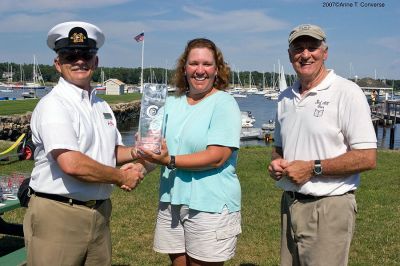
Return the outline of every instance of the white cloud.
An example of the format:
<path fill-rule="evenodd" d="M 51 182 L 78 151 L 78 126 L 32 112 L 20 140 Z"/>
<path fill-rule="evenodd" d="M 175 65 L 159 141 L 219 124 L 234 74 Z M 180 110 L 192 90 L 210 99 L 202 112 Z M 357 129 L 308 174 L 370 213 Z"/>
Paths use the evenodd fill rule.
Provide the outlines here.
<path fill-rule="evenodd" d="M 381 38 L 375 42 L 379 45 L 392 50 L 396 52 L 400 52 L 400 37 L 384 37 L 386 38 Z"/>
<path fill-rule="evenodd" d="M 149 21 L 149 25 L 156 29 L 173 30 L 205 30 L 208 32 L 227 32 L 232 31 L 232 34 L 239 33 L 266 32 L 285 28 L 288 24 L 281 20 L 275 19 L 265 14 L 265 10 L 239 10 L 223 12 L 218 12 L 184 6 L 182 9 L 185 13 L 190 15 L 189 18 L 182 17 L 175 20 L 157 20 Z"/>
<path fill-rule="evenodd" d="M 0 32 L 16 33 L 20 33 L 27 32 L 27 33 L 43 31 L 47 31 L 50 29 L 50 25 L 54 25 L 63 21 L 73 20 L 75 16 L 74 14 L 64 12 L 62 13 L 57 13 L 36 15 L 20 14 L 14 15 L 4 18 L 0 20 Z"/>

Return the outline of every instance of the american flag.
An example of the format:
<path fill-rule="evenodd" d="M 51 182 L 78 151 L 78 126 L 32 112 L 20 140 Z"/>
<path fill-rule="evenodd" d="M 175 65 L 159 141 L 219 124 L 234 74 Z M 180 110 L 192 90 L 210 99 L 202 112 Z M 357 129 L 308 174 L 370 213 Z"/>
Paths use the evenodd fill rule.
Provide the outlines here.
<path fill-rule="evenodd" d="M 138 42 L 140 42 L 144 40 L 144 32 L 143 32 L 138 35 L 133 38 Z"/>

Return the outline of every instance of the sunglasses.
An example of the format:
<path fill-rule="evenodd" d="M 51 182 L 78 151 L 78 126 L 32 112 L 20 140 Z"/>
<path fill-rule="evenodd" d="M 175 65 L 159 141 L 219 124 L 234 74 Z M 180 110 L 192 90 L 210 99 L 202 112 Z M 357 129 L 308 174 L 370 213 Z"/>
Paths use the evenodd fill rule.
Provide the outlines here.
<path fill-rule="evenodd" d="M 68 62 L 74 62 L 80 59 L 87 61 L 91 60 L 96 54 L 96 51 L 86 50 L 82 50 L 76 49 L 74 50 L 63 50 L 58 52 L 59 57 Z"/>

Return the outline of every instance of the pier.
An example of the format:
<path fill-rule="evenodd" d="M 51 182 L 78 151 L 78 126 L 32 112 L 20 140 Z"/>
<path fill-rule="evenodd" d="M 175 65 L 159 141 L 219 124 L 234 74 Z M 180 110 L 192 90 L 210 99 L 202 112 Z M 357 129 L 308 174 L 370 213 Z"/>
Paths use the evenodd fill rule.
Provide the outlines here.
<path fill-rule="evenodd" d="M 383 130 L 383 134 L 386 135 L 386 128 L 390 127 L 389 149 L 394 149 L 395 133 L 397 123 L 400 123 L 400 100 L 387 100 L 370 106 L 371 110 L 371 117 L 375 130 L 376 134 L 378 134 L 378 126 L 382 124 Z"/>

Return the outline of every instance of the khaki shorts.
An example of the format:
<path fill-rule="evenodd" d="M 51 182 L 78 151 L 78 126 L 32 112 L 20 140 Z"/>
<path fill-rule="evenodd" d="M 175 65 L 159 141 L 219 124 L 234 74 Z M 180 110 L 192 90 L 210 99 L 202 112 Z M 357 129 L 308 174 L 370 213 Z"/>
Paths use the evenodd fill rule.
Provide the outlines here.
<path fill-rule="evenodd" d="M 353 235 L 355 227 L 355 219 L 357 208 L 354 194 L 347 194 L 336 196 L 323 197 L 318 199 L 312 199 L 298 200 L 293 198 L 287 193 L 283 193 L 281 204 L 281 216 L 282 220 L 281 237 L 281 265 L 285 266 L 316 265 L 332 266 L 347 265 L 350 245 Z"/>
<path fill-rule="evenodd" d="M 230 260 L 234 255 L 238 236 L 241 232 L 241 216 L 240 212 L 235 212 L 229 213 L 227 208 L 223 209 L 222 213 L 211 213 L 198 211 L 190 209 L 185 205 L 172 205 L 168 203 L 160 202 L 157 219 L 154 242 L 154 250 L 161 253 L 175 254 L 180 253 L 186 253 L 191 257 L 200 261 L 213 262 L 220 262 Z"/>

